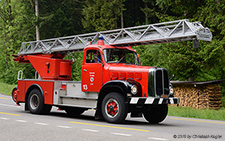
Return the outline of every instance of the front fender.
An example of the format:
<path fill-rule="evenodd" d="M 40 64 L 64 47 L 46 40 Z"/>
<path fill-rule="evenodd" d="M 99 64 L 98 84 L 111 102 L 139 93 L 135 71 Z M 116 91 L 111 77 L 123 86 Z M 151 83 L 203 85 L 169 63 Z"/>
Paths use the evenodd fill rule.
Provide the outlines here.
<path fill-rule="evenodd" d="M 132 86 L 129 82 L 120 80 L 111 80 L 113 81 L 108 81 L 108 82 L 104 84 L 99 93 L 98 100 L 97 108 L 97 112 L 96 112 L 97 117 L 102 115 L 100 111 L 102 102 L 104 98 L 107 94 L 111 92 L 115 92 L 119 93 L 125 97 L 126 101 L 126 104 L 129 100 L 128 95 L 130 93 L 131 87 Z"/>
<path fill-rule="evenodd" d="M 132 84 L 129 83 L 129 82 L 121 80 L 111 80 L 113 81 L 108 81 L 108 82 L 104 84 L 100 91 L 100 95 L 104 93 L 111 92 L 113 92 L 114 89 L 116 92 L 120 92 L 121 93 L 126 97 L 127 97 L 127 94 L 130 93 Z"/>

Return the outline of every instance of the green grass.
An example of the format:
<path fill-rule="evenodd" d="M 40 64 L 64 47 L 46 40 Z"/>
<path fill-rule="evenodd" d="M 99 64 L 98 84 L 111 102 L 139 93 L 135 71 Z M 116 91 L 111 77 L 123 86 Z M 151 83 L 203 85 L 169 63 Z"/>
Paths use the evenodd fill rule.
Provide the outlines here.
<path fill-rule="evenodd" d="M 221 120 L 225 121 L 225 109 L 224 107 L 219 110 L 207 109 L 195 109 L 187 107 L 179 107 L 169 106 L 169 108 L 168 115 L 173 116 L 184 117 L 195 118 L 204 119 Z"/>
<path fill-rule="evenodd" d="M 15 84 L 13 85 L 8 84 L 1 82 L 0 83 L 0 94 L 11 95 L 13 89 L 16 85 Z"/>

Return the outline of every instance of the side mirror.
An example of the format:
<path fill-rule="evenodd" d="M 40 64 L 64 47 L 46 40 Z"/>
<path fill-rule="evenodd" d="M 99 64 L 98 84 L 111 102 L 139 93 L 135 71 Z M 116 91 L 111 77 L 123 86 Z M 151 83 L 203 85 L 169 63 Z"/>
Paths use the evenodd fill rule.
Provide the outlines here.
<path fill-rule="evenodd" d="M 171 81 L 175 76 L 174 73 L 169 80 Z"/>

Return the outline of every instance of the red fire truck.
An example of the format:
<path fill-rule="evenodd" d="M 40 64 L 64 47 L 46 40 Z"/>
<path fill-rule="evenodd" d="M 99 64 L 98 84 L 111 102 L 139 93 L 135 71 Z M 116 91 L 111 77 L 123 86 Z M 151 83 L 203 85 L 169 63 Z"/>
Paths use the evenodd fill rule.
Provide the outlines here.
<path fill-rule="evenodd" d="M 29 110 L 32 114 L 48 114 L 53 106 L 58 107 L 71 115 L 81 115 L 85 110 L 92 109 L 96 109 L 95 117 L 103 117 L 107 122 L 118 123 L 124 121 L 128 113 L 131 113 L 131 117 L 139 117 L 143 115 L 148 122 L 153 123 L 158 123 L 162 121 L 166 118 L 168 110 L 168 104 L 178 104 L 180 99 L 173 96 L 173 91 L 168 76 L 168 71 L 164 68 L 145 66 L 140 65 L 139 55 L 133 50 L 131 46 L 181 41 L 194 40 L 195 44 L 200 40 L 211 41 L 212 35 L 209 29 L 204 27 L 198 22 L 190 22 L 187 20 L 179 20 L 177 21 L 167 22 L 106 31 L 58 38 L 22 43 L 21 49 L 14 59 L 20 63 L 31 63 L 36 71 L 35 79 L 24 79 L 22 70 L 18 74 L 18 82 L 17 87 L 12 90 L 12 98 L 17 104 L 21 103 L 25 103 L 25 110 Z M 73 61 L 63 59 L 68 52 L 83 51 L 83 61 L 81 71 L 81 81 L 71 81 L 72 69 Z"/>

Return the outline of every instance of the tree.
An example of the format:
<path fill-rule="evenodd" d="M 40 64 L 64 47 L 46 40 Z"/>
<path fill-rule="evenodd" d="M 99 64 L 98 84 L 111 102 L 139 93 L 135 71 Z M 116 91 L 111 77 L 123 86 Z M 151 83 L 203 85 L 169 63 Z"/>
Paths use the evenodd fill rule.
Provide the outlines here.
<path fill-rule="evenodd" d="M 39 12 L 38 0 L 35 0 L 35 15 L 38 20 Z M 37 41 L 40 40 L 39 27 L 39 21 L 37 21 L 36 28 L 36 39 Z"/>
<path fill-rule="evenodd" d="M 84 2 L 79 0 L 47 0 L 49 1 L 40 0 L 39 5 L 40 5 L 39 9 L 40 25 L 40 35 L 42 39 L 46 39 L 50 38 L 66 36 L 79 34 L 84 32 L 83 27 L 81 21 L 82 17 L 81 13 Z"/>
<path fill-rule="evenodd" d="M 5 55 L 4 54 L 5 62 L 5 66 L 7 71 L 9 69 L 9 65 L 8 61 L 9 56 L 7 44 L 9 37 L 10 39 L 12 38 L 10 34 L 10 38 L 9 36 L 6 35 L 8 35 L 10 31 L 9 32 L 9 26 L 11 26 L 12 26 L 12 15 L 11 0 L 3 0 L 5 1 L 1 1 L 2 6 L 1 9 L 0 14 L 1 12 L 2 25 L 3 39 L 4 39 L 3 43 L 3 47 Z M 8 26 L 6 25 L 10 25 Z"/>
<path fill-rule="evenodd" d="M 117 20 L 121 14 L 121 8 L 123 11 L 123 0 L 115 0 L 111 1 L 107 0 L 86 0 L 85 3 L 85 5 L 82 11 L 83 16 L 84 14 L 84 20 L 83 18 L 82 23 L 84 27 L 88 32 L 95 31 L 100 31 L 118 28 Z"/>
<path fill-rule="evenodd" d="M 176 75 L 176 79 L 181 80 L 191 80 L 200 81 L 220 79 L 225 77 L 224 73 L 225 69 L 225 64 L 223 60 L 225 59 L 224 46 L 224 25 L 224 2 L 218 1 L 216 2 L 211 0 L 203 1 L 189 1 L 177 0 L 173 1 L 169 0 L 156 0 L 156 5 L 160 8 L 165 11 L 157 14 L 158 18 L 162 21 L 168 21 L 172 20 L 188 18 L 192 21 L 198 20 L 203 21 L 203 25 L 209 27 L 212 31 L 214 36 L 212 42 L 200 42 L 200 48 L 197 49 L 193 48 L 192 42 L 185 42 L 164 44 L 156 45 L 158 49 L 153 48 L 149 48 L 145 49 L 143 54 L 147 56 L 152 59 L 143 58 L 145 65 L 152 64 L 151 60 L 154 61 L 154 65 L 164 67 L 168 69 L 170 73 L 174 73 Z"/>
<path fill-rule="evenodd" d="M 190 21 L 201 21 L 204 26 L 209 27 L 213 34 L 213 42 L 200 42 L 200 48 L 196 49 L 192 47 L 192 42 L 185 42 L 153 45 L 137 47 L 136 48 L 141 57 L 142 64 L 168 68 L 170 74 L 176 74 L 176 80 L 184 80 L 193 79 L 197 81 L 211 80 L 225 78 L 225 66 L 224 62 L 225 52 L 224 54 L 225 46 L 225 1 L 217 0 L 156 0 L 144 0 L 140 1 L 134 0 L 115 0 L 111 1 L 107 0 L 87 0 L 83 1 L 77 0 L 28 0 L 1 0 L 0 3 L 0 47 L 2 51 L 0 54 L 0 80 L 11 83 L 16 82 L 17 70 L 26 70 L 25 75 L 32 78 L 34 71 L 30 65 L 19 64 L 12 61 L 12 54 L 17 54 L 22 42 L 36 40 L 35 32 L 38 24 L 41 39 L 80 34 L 96 31 L 113 29 L 123 27 L 128 27 L 145 24 L 182 19 L 190 19 Z M 80 63 L 74 63 L 73 74 L 76 80 L 80 80 Z M 39 13 L 35 15 L 35 1 L 39 3 Z M 79 53 L 75 55 L 76 60 L 82 60 L 82 55 Z"/>
<path fill-rule="evenodd" d="M 24 15 L 24 5 L 20 2 L 22 1 L 10 0 L 2 0 L 4 1 L 0 1 L 1 9 L 0 7 L 1 14 L 0 27 L 2 30 L 0 31 L 1 35 L 0 42 L 0 47 L 5 51 L 0 54 L 1 55 L 0 60 L 0 80 L 9 83 L 15 83 L 17 76 L 16 78 L 17 73 L 14 73 L 21 69 L 22 71 L 26 66 L 24 65 L 20 67 L 19 67 L 18 63 L 14 63 L 14 61 L 12 61 L 12 55 L 17 53 L 21 45 L 21 42 L 29 35 L 27 32 L 29 28 L 29 24 L 23 24 L 27 21 L 24 19 L 28 18 Z"/>
<path fill-rule="evenodd" d="M 158 9 L 155 3 L 155 1 L 149 0 L 143 0 L 144 4 L 144 8 L 141 8 L 141 11 L 144 13 L 145 17 L 145 24 L 154 23 L 159 20 L 157 18 L 156 15 L 157 11 L 158 13 Z"/>

